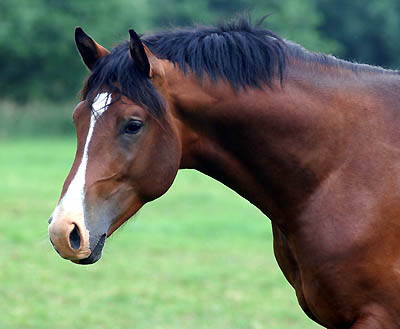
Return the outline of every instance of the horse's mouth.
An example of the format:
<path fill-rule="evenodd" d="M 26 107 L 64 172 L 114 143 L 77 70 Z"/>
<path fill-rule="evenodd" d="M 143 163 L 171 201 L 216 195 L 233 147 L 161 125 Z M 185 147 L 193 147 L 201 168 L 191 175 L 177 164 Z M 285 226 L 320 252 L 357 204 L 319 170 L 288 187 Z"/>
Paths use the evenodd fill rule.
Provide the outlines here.
<path fill-rule="evenodd" d="M 106 238 L 106 234 L 103 234 L 100 238 L 95 247 L 91 253 L 87 258 L 75 261 L 72 262 L 83 265 L 87 265 L 92 264 L 96 262 L 100 259 L 102 255 L 102 251 L 105 243 Z"/>

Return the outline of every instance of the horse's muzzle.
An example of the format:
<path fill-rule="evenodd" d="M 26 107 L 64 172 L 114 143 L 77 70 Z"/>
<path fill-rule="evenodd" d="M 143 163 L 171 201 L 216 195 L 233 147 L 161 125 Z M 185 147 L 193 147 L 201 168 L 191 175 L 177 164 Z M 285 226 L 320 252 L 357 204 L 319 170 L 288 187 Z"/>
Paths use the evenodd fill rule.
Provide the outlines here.
<path fill-rule="evenodd" d="M 75 261 L 88 258 L 92 253 L 90 248 L 89 239 L 89 233 L 85 226 L 80 223 L 79 222 L 67 219 L 61 220 L 52 220 L 49 226 L 49 234 L 50 240 L 56 250 L 63 258 Z"/>
<path fill-rule="evenodd" d="M 106 238 L 106 234 L 103 234 L 93 249 L 93 250 L 89 256 L 88 258 L 82 259 L 78 261 L 74 261 L 75 263 L 83 265 L 87 265 L 92 264 L 96 262 L 100 259 L 102 255 L 102 251 L 105 243 Z"/>

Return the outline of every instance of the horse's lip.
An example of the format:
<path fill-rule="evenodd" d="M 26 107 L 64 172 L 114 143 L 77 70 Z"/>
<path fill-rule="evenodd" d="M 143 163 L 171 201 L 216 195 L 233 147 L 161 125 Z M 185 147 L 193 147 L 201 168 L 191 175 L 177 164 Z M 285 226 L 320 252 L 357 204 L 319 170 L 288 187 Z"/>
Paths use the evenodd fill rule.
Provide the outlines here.
<path fill-rule="evenodd" d="M 105 242 L 106 238 L 106 234 L 103 234 L 100 238 L 95 247 L 91 253 L 87 258 L 76 261 L 73 261 L 74 263 L 83 265 L 87 265 L 92 264 L 96 262 L 101 258 L 102 252 Z"/>

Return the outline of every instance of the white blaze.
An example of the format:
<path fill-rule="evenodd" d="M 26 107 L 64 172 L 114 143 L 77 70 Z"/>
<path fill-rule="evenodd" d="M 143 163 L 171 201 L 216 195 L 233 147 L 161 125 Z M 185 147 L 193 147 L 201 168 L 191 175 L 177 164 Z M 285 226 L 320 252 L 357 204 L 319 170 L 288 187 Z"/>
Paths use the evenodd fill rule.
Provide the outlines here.
<path fill-rule="evenodd" d="M 87 136 L 81 161 L 79 167 L 66 192 L 62 199 L 57 206 L 53 214 L 53 221 L 57 221 L 57 219 L 62 217 L 67 214 L 76 221 L 82 222 L 80 223 L 84 225 L 84 194 L 86 170 L 88 159 L 88 150 L 95 126 L 96 122 L 107 109 L 111 101 L 111 95 L 108 93 L 101 93 L 95 97 L 92 107 L 92 112 L 90 120 L 90 125 Z"/>

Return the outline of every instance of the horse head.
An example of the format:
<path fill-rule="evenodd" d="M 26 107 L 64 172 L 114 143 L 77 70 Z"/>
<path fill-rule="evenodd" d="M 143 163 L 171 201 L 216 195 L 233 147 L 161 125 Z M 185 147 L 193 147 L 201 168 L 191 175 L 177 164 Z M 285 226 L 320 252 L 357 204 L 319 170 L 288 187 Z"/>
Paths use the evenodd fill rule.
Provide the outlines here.
<path fill-rule="evenodd" d="M 71 169 L 65 181 L 59 201 L 49 221 L 49 233 L 51 242 L 62 257 L 81 264 L 91 264 L 100 259 L 105 240 L 110 235 L 146 203 L 164 194 L 173 182 L 179 167 L 181 149 L 177 129 L 169 112 L 168 95 L 162 63 L 141 41 L 135 31 L 130 30 L 130 43 L 114 49 L 111 53 L 82 31 L 81 27 L 75 30 L 75 39 L 78 50 L 84 62 L 91 72 L 82 93 L 82 100 L 74 110 L 73 117 L 77 134 L 77 152 Z"/>

